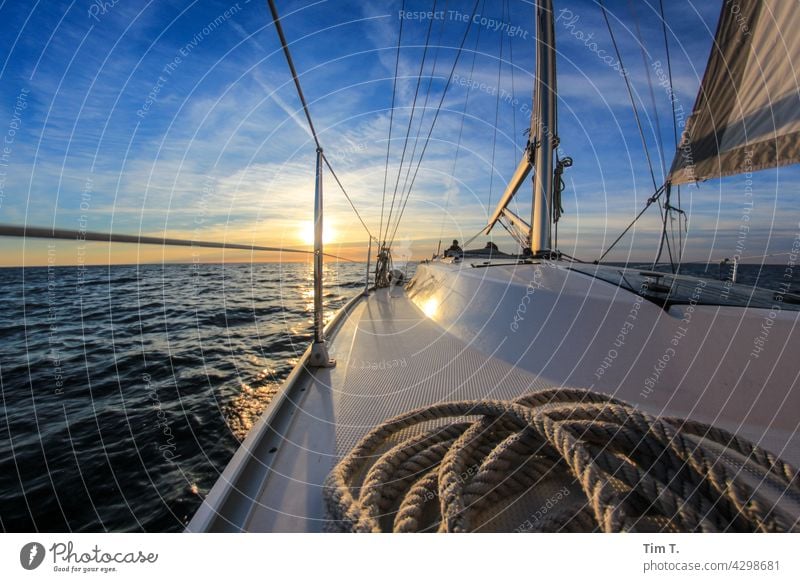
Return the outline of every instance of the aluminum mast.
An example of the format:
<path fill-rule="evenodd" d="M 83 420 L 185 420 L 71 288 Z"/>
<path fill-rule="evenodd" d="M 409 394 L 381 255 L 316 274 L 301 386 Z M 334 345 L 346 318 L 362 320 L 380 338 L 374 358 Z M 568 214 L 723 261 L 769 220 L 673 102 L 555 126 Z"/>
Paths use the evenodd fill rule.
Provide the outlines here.
<path fill-rule="evenodd" d="M 533 256 L 548 255 L 551 251 L 550 222 L 554 182 L 554 151 L 557 146 L 556 125 L 556 58 L 554 24 L 552 0 L 536 0 L 536 74 L 534 94 L 534 107 L 531 123 L 531 134 L 533 138 L 534 161 L 533 195 L 530 248 Z"/>

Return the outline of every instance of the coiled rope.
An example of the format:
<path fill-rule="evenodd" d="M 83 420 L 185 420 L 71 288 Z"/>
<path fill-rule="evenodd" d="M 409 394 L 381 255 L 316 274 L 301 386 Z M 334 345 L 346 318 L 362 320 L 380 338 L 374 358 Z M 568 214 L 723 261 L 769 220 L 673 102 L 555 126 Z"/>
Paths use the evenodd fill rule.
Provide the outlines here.
<path fill-rule="evenodd" d="M 578 389 L 552 389 L 527 394 L 513 401 L 488 400 L 441 403 L 402 414 L 376 427 L 338 464 L 326 480 L 324 492 L 330 530 L 355 532 L 414 531 L 465 532 L 490 529 L 540 531 L 673 531 L 708 532 L 731 531 L 768 532 L 800 531 L 796 509 L 800 493 L 797 470 L 762 448 L 721 429 L 689 420 L 655 417 L 611 397 Z"/>

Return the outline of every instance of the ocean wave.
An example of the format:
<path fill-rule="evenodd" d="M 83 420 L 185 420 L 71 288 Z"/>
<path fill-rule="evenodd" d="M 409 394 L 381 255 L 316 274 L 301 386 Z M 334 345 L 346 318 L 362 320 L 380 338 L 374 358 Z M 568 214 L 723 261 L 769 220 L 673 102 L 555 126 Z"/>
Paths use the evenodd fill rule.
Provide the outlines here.
<path fill-rule="evenodd" d="M 310 271 L 307 265 L 245 264 L 237 265 L 204 265 L 196 271 L 189 265 L 151 265 L 90 268 L 78 290 L 76 269 L 62 269 L 49 282 L 47 268 L 0 269 L 0 298 L 4 303 L 0 329 L 3 345 L 1 373 L 6 414 L 0 416 L 0 432 L 10 438 L 0 441 L 0 502 L 3 508 L 3 527 L 9 531 L 180 531 L 201 501 L 195 491 L 207 492 L 237 447 L 238 440 L 259 416 L 311 339 Z M 326 310 L 337 310 L 363 283 L 363 265 L 341 265 L 327 273 Z"/>

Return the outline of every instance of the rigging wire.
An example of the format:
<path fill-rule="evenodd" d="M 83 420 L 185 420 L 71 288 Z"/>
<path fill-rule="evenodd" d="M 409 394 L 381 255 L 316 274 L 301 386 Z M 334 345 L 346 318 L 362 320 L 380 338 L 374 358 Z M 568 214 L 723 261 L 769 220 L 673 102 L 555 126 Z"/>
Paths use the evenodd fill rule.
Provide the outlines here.
<path fill-rule="evenodd" d="M 665 183 L 666 188 L 665 189 L 666 192 L 663 212 L 661 212 L 661 208 L 659 205 L 659 210 L 661 215 L 662 225 L 662 230 L 660 238 L 659 247 L 657 254 L 653 262 L 653 269 L 657 265 L 661 258 L 663 251 L 664 244 L 666 243 L 671 272 L 675 273 L 675 266 L 669 238 L 667 235 L 667 222 L 669 218 L 672 207 L 671 204 L 671 184 Z"/>
<path fill-rule="evenodd" d="M 442 23 L 440 27 L 439 36 L 437 42 L 430 74 L 428 78 L 428 83 L 422 107 L 422 112 L 416 134 L 403 185 L 401 189 L 401 198 L 406 189 L 414 161 L 426 115 L 433 82 L 435 76 L 439 53 L 441 48 L 445 25 L 444 19 L 442 19 Z M 445 1 L 444 11 L 447 12 L 449 1 Z"/>
<path fill-rule="evenodd" d="M 298 75 L 281 25 L 280 20 L 274 0 L 267 0 L 272 14 L 274 24 L 277 32 L 298 94 L 311 132 L 316 145 L 318 149 L 322 149 L 311 117 L 307 103 L 300 84 Z"/>
<path fill-rule="evenodd" d="M 324 153 L 322 153 L 322 159 L 344 195 L 361 224 L 363 226 L 371 240 L 375 239 L 370 230 L 361 216 L 352 200 L 348 194 L 339 178 Z"/>
<path fill-rule="evenodd" d="M 514 140 L 517 136 L 517 118 L 516 101 L 515 97 L 516 93 L 515 88 L 515 70 L 513 52 L 513 37 L 508 34 L 509 48 L 509 57 L 511 73 L 511 102 L 513 110 L 512 120 L 513 126 L 512 124 Z M 517 162 L 516 147 L 511 160 L 513 165 L 513 169 L 516 169 Z M 511 16 L 509 6 L 508 13 L 509 21 Z"/>
<path fill-rule="evenodd" d="M 659 5 L 665 49 L 668 77 L 670 92 L 670 100 L 672 115 L 673 126 L 674 148 L 677 152 L 679 142 L 676 108 L 676 98 L 674 90 L 671 62 L 671 57 L 669 45 L 663 0 L 659 0 Z M 678 211 L 678 235 L 679 239 L 678 258 L 678 264 L 680 265 L 683 255 L 684 248 L 683 235 L 683 227 L 681 220 L 686 224 L 686 218 L 682 210 L 681 197 L 681 186 L 677 185 Z"/>
<path fill-rule="evenodd" d="M 633 226 L 651 205 L 659 199 L 664 190 L 663 184 L 647 201 L 645 206 L 617 238 L 594 263 L 597 264 L 601 262 L 605 257 L 616 245 Z"/>
<path fill-rule="evenodd" d="M 642 123 L 639 114 L 627 70 L 624 66 L 622 58 L 613 30 L 610 23 L 605 5 L 603 0 L 598 0 L 605 22 L 606 23 L 617 58 L 623 72 L 623 76 L 629 96 L 645 154 L 647 161 L 654 189 L 658 189 L 658 186 Z"/>
<path fill-rule="evenodd" d="M 677 118 L 675 106 L 675 95 L 674 91 L 670 52 L 667 32 L 667 28 L 663 3 L 663 0 L 659 0 L 660 14 L 666 54 L 667 68 L 670 91 L 670 100 L 672 113 L 673 129 L 673 134 L 676 150 L 678 145 L 678 137 Z"/>
<path fill-rule="evenodd" d="M 412 125 L 423 72 L 429 44 L 434 19 L 430 18 L 426 36 L 421 63 L 414 95 L 403 147 L 399 166 L 388 217 L 386 223 L 386 231 L 379 234 L 385 245 L 389 230 L 398 190 L 400 177 L 404 162 Z M 435 13 L 437 0 L 434 0 L 433 9 Z"/>
<path fill-rule="evenodd" d="M 392 97 L 390 113 L 389 133 L 387 143 L 387 148 L 385 164 L 385 171 L 381 207 L 380 222 L 378 231 L 379 235 L 383 232 L 383 225 L 387 187 L 389 168 L 389 164 L 394 114 L 396 95 L 397 83 L 399 68 L 400 52 L 402 37 L 404 18 L 400 18 L 399 30 L 396 53 L 396 59 L 393 83 Z M 402 0 L 401 11 L 405 12 L 405 0 Z"/>
<path fill-rule="evenodd" d="M 630 80 L 621 55 L 612 26 L 608 17 L 608 13 L 603 0 L 598 0 L 617 58 L 623 72 L 623 76 L 633 111 L 635 119 L 648 165 L 653 187 L 656 192 L 662 192 L 664 187 L 659 188 L 655 175 L 654 169 L 641 119 L 639 114 Z M 651 197 L 645 207 L 618 239 L 614 244 L 619 241 L 622 237 L 652 203 L 653 197 Z M 674 271 L 674 265 L 669 241 L 667 241 L 667 247 L 670 259 L 670 264 Z M 656 261 L 660 259 L 664 241 L 662 236 L 660 242 L 659 249 Z M 665 213 L 659 204 L 659 213 L 664 224 Z M 605 256 L 613 245 L 602 255 Z"/>
<path fill-rule="evenodd" d="M 476 232 L 473 236 L 466 240 L 464 244 L 464 248 L 477 238 L 485 231 L 485 227 L 482 227 L 481 229 Z M 510 230 L 509 233 L 511 234 Z M 497 221 L 500 222 L 500 220 Z"/>
<path fill-rule="evenodd" d="M 498 61 L 497 80 L 495 89 L 496 91 L 495 116 L 493 132 L 492 151 L 491 158 L 490 177 L 487 208 L 487 213 L 490 212 L 493 191 L 493 186 L 495 171 L 496 150 L 497 138 L 497 128 L 499 120 L 500 102 L 500 90 L 503 56 L 504 36 L 501 32 L 499 36 L 500 40 L 500 44 Z M 502 9 L 502 21 L 506 21 L 506 2 L 504 1 Z"/>
<path fill-rule="evenodd" d="M 663 137 L 655 94 L 650 67 L 648 63 L 649 51 L 647 51 L 641 32 L 639 17 L 634 4 L 633 0 L 628 0 L 630 10 L 632 14 L 635 26 L 637 41 L 639 45 L 648 84 L 649 94 L 655 122 L 655 127 L 657 139 L 657 149 L 661 162 L 662 176 L 665 176 L 666 168 L 666 164 L 663 143 Z"/>
<path fill-rule="evenodd" d="M 268 4 L 273 18 L 273 22 L 277 32 L 300 100 L 312 135 L 318 151 L 322 154 L 322 158 L 337 183 L 356 214 L 359 220 L 364 227 L 371 240 L 375 238 L 361 217 L 342 183 L 334 171 L 330 163 L 325 156 L 310 114 L 309 108 L 302 89 L 286 38 L 284 34 L 277 9 L 274 0 L 268 0 Z"/>
<path fill-rule="evenodd" d="M 629 6 L 635 23 L 637 38 L 641 51 L 643 63 L 646 73 L 650 96 L 655 118 L 656 129 L 657 147 L 660 156 L 662 172 L 662 176 L 666 179 L 666 163 L 664 157 L 663 140 L 650 70 L 647 60 L 648 55 L 641 34 L 638 16 L 633 3 L 629 0 Z M 666 242 L 671 272 L 676 272 L 671 248 L 670 237 L 667 228 L 672 216 L 671 208 L 671 187 L 667 184 L 665 197 L 664 210 L 661 214 L 662 220 L 662 226 L 658 251 L 652 265 L 654 270 L 662 255 L 664 246 Z"/>
<path fill-rule="evenodd" d="M 505 224 L 505 220 L 501 216 L 498 222 L 501 226 L 519 245 L 523 247 L 525 246 L 525 242 L 524 238 L 515 231 L 511 229 Z M 483 229 L 465 243 L 465 246 L 483 233 Z"/>
<path fill-rule="evenodd" d="M 212 241 L 203 241 L 184 239 L 103 232 L 86 232 L 67 229 L 49 228 L 30 226 L 0 225 L 0 237 L 42 238 L 51 239 L 74 240 L 78 239 L 111 243 L 142 244 L 164 246 L 181 246 L 241 250 L 304 254 L 313 256 L 315 251 L 279 247 Z M 318 151 L 322 153 L 322 149 L 299 79 L 277 11 L 274 0 L 268 0 L 268 4 L 273 17 L 273 21 L 281 43 L 312 136 Z M 362 219 L 351 199 L 326 157 L 322 154 L 325 163 L 371 239 L 375 238 Z M 356 261 L 328 253 L 323 253 L 324 256 L 351 263 Z"/>
<path fill-rule="evenodd" d="M 394 240 L 410 196 L 423 159 L 430 141 L 431 136 L 442 108 L 443 103 L 450 85 L 472 25 L 475 17 L 480 0 L 475 0 L 467 27 L 458 49 L 446 83 L 444 88 L 426 139 L 404 201 L 401 208 L 390 242 L 390 246 Z"/>
<path fill-rule="evenodd" d="M 672 257 L 669 240 L 667 234 L 667 222 L 669 215 L 670 185 L 666 184 L 665 212 L 662 215 L 662 228 L 659 242 L 659 246 L 657 254 L 652 264 L 652 269 L 654 269 L 659 262 L 662 254 L 665 242 L 666 240 L 667 249 L 669 254 L 670 264 L 670 270 L 674 273 L 675 269 Z"/>
<path fill-rule="evenodd" d="M 511 157 L 512 167 L 512 171 L 510 175 L 513 175 L 517 165 L 518 155 L 516 144 L 517 134 L 517 106 L 515 84 L 515 69 L 513 51 L 513 39 L 512 35 L 508 35 L 509 49 L 509 61 L 511 72 L 511 92 L 512 120 L 513 141 L 512 146 L 513 155 Z M 510 5 L 507 12 L 509 21 L 511 17 Z M 508 7 L 508 0 L 506 1 Z M 523 149 L 519 151 L 525 151 Z M 523 247 L 525 246 L 523 242 Z"/>
<path fill-rule="evenodd" d="M 459 130 L 451 173 L 451 177 L 455 176 L 456 168 L 460 152 L 460 146 L 462 139 L 469 99 L 472 91 L 472 82 L 467 85 L 467 92 L 462 112 Z M 474 73 L 482 27 L 479 27 L 476 36 L 475 45 L 473 49 L 473 57 L 470 71 L 469 80 L 472 80 Z M 444 229 L 444 224 L 449 206 L 452 189 L 448 189 L 440 227 L 440 244 Z M 486 0 L 482 0 L 481 12 L 484 9 Z"/>

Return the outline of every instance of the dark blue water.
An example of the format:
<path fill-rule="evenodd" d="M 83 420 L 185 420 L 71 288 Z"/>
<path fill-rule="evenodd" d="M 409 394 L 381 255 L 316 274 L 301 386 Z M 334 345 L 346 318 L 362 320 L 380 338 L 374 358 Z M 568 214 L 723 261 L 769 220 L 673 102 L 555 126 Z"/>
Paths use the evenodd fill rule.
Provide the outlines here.
<path fill-rule="evenodd" d="M 312 298 L 310 267 L 304 264 L 243 264 L 239 265 L 149 265 L 88 268 L 82 275 L 76 267 L 0 269 L 0 406 L 0 527 L 6 531 L 174 531 L 184 527 L 244 436 L 311 340 Z M 329 266 L 325 278 L 327 317 L 361 289 L 364 274 L 362 263 Z"/>
<path fill-rule="evenodd" d="M 150 265 L 89 268 L 83 275 L 74 267 L 54 268 L 0 269 L 0 527 L 6 531 L 176 531 L 187 523 L 251 426 L 311 340 L 312 296 L 309 266 L 302 264 L 244 264 L 240 265 Z M 363 264 L 328 266 L 325 285 L 328 316 L 362 288 Z M 740 266 L 739 282 L 777 289 L 785 272 L 783 265 L 759 267 Z M 718 265 L 683 265 L 682 274 L 718 277 Z"/>

